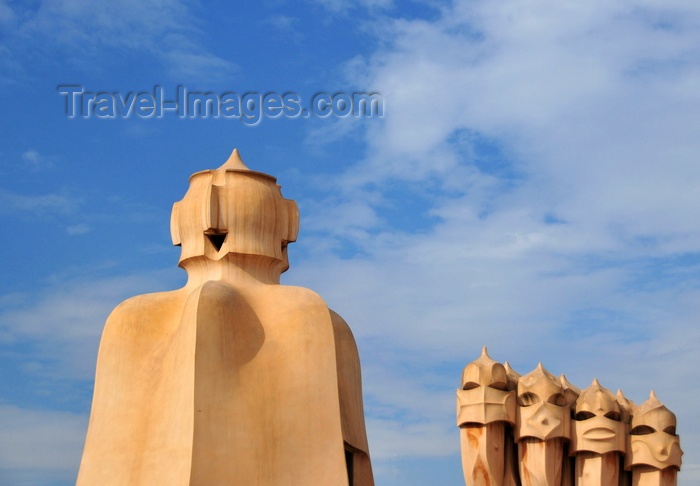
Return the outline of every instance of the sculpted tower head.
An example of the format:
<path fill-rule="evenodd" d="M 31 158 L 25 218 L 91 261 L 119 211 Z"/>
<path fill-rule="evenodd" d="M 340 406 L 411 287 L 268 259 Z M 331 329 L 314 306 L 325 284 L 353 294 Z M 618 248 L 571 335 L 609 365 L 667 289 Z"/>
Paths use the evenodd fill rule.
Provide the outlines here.
<path fill-rule="evenodd" d="M 299 223 L 298 210 L 295 201 L 284 198 L 275 178 L 263 173 L 252 171 L 245 166 L 238 153 L 235 149 L 228 160 L 218 169 L 197 172 L 190 177 L 190 187 L 182 200 L 174 204 L 171 219 L 171 233 L 173 244 L 182 248 L 179 266 L 186 269 L 199 264 L 212 265 L 226 265 L 234 255 L 237 261 L 245 260 L 262 263 L 278 275 L 288 269 L 287 244 L 296 240 Z"/>
<path fill-rule="evenodd" d="M 495 361 L 489 356 L 485 346 L 480 357 L 466 366 L 463 371 L 462 378 L 462 389 L 457 391 L 457 425 L 461 427 L 466 424 L 487 424 L 500 421 L 515 423 L 515 397 L 513 392 L 508 390 L 508 378 L 505 366 Z"/>
<path fill-rule="evenodd" d="M 622 419 L 622 408 L 616 396 L 609 390 L 601 386 L 597 379 L 593 379 L 592 385 L 582 391 L 575 403 L 574 412 L 574 421 L 572 431 L 572 439 L 571 452 L 587 451 L 602 455 L 612 452 L 626 453 L 626 426 Z"/>
<path fill-rule="evenodd" d="M 683 453 L 680 447 L 680 440 L 676 432 L 676 416 L 660 402 L 652 390 L 648 400 L 637 407 L 631 420 L 630 443 L 630 453 L 627 458 L 627 468 L 639 465 L 645 465 L 661 470 L 671 467 L 679 470 L 681 465 L 681 457 Z"/>
<path fill-rule="evenodd" d="M 531 437 L 542 440 L 548 440 L 554 438 L 570 438 L 570 407 L 564 387 L 561 380 L 547 371 L 540 362 L 537 368 L 519 379 L 517 387 L 518 412 L 520 416 L 519 427 L 516 428 L 516 440 L 526 437 Z"/>

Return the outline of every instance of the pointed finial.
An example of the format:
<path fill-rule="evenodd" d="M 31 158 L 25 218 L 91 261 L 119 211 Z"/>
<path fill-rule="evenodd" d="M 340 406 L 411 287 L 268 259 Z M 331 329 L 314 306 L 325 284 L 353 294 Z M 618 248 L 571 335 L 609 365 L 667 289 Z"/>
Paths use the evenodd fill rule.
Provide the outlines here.
<path fill-rule="evenodd" d="M 513 369 L 513 368 L 507 360 L 503 365 L 506 369 L 506 373 L 508 373 L 508 376 L 511 376 L 515 378 L 515 381 L 518 381 L 518 378 L 520 378 L 520 373 L 519 373 Z"/>
<path fill-rule="evenodd" d="M 545 369 L 540 361 L 534 370 L 520 378 L 518 382 L 518 393 L 519 395 L 527 391 L 531 391 L 541 397 L 545 397 L 544 400 L 557 393 L 562 393 L 563 387 L 561 381 L 555 376 Z"/>
<path fill-rule="evenodd" d="M 521 375 L 510 366 L 509 362 L 506 361 L 504 364 L 504 368 L 506 372 L 508 381 L 508 390 L 517 390 L 517 383 L 521 376 Z"/>
<path fill-rule="evenodd" d="M 230 156 L 227 160 L 222 166 L 218 168 L 219 171 L 234 170 L 250 170 L 244 163 L 240 156 L 237 148 L 234 148 Z"/>
<path fill-rule="evenodd" d="M 623 392 L 619 388 L 616 395 L 616 399 L 620 405 L 622 414 L 622 421 L 626 423 L 630 423 L 631 417 L 634 414 L 637 407 L 635 403 L 624 396 Z"/>
<path fill-rule="evenodd" d="M 580 389 L 571 383 L 567 378 L 563 372 L 560 376 L 560 380 L 562 384 L 562 386 L 566 389 L 570 389 L 576 393 L 578 396 L 580 393 Z"/>
<path fill-rule="evenodd" d="M 649 397 L 647 400 L 637 407 L 637 415 L 641 415 L 646 413 L 650 411 L 650 410 L 666 408 L 663 404 L 658 398 L 654 390 L 651 390 Z"/>
<path fill-rule="evenodd" d="M 560 377 L 560 381 L 562 385 L 562 392 L 566 398 L 568 406 L 572 406 L 576 401 L 580 395 L 581 391 L 578 387 L 569 382 L 564 373 L 562 373 Z"/>

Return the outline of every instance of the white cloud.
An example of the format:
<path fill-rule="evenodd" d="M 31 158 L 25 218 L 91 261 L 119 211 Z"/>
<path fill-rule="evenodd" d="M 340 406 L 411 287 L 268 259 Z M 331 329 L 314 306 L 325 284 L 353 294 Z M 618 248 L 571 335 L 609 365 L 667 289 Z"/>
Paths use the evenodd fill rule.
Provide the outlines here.
<path fill-rule="evenodd" d="M 24 20 L 11 30 L 6 42 L 15 46 L 18 52 L 26 52 L 37 41 L 63 51 L 67 59 L 94 69 L 96 54 L 105 48 L 112 48 L 132 50 L 147 54 L 162 62 L 173 78 L 181 82 L 190 79 L 227 80 L 237 69 L 234 63 L 220 57 L 208 50 L 203 40 L 204 34 L 198 24 L 196 3 L 185 0 L 154 0 L 144 1 L 130 0 L 118 2 L 88 2 L 80 0 L 42 0 L 35 9 L 25 8 L 18 17 Z"/>
<path fill-rule="evenodd" d="M 0 433 L 4 439 L 0 442 L 0 483 L 15 486 L 48 486 L 74 483 L 82 453 L 87 425 L 87 416 L 75 413 L 21 408 L 11 405 L 0 405 Z"/>
<path fill-rule="evenodd" d="M 393 0 L 362 0 L 358 1 L 342 0 L 313 0 L 329 11 L 335 13 L 346 13 L 354 8 L 360 7 L 368 9 L 372 11 L 379 10 L 383 10 L 391 8 L 394 4 Z"/>
<path fill-rule="evenodd" d="M 459 449 L 459 440 L 455 425 L 442 423 L 436 424 L 428 422 L 424 419 L 416 423 L 405 423 L 398 421 L 390 421 L 378 419 L 369 419 L 368 424 L 370 446 L 373 460 L 380 462 L 400 458 L 443 456 L 457 453 Z"/>
<path fill-rule="evenodd" d="M 371 450 L 379 462 L 400 456 L 453 455 L 459 441 L 453 428 L 454 396 L 462 367 L 478 356 L 482 345 L 488 345 L 492 356 L 527 374 L 540 361 L 555 374 L 565 373 L 576 386 L 586 387 L 595 376 L 609 389 L 620 388 L 639 404 L 653 387 L 679 418 L 679 428 L 686 453 L 680 484 L 692 485 L 700 470 L 700 429 L 695 406 L 700 397 L 694 385 L 699 353 L 700 271 L 697 254 L 700 242 L 700 139 L 697 135 L 700 7 L 690 2 L 552 2 L 506 0 L 501 2 L 457 1 L 437 21 L 387 20 L 367 31 L 381 34 L 379 46 L 353 81 L 383 94 L 387 103 L 383 123 L 367 125 L 367 157 L 339 177 L 321 204 L 299 201 L 310 211 L 301 217 L 310 257 L 291 269 L 285 280 L 315 289 L 348 320 L 356 335 L 362 356 Z M 108 311 L 122 298 L 151 285 L 136 277 L 53 289 L 26 307 L 2 313 L 4 340 L 23 339 L 44 343 L 46 351 L 63 344 L 71 353 L 45 352 L 60 363 L 60 373 L 83 378 L 91 375 L 99 332 Z M 153 42 L 137 15 L 152 19 L 156 11 L 137 8 L 124 20 L 137 34 L 128 40 L 106 38 L 112 28 L 98 17 L 94 30 L 68 30 L 61 42 L 82 42 L 84 36 L 121 46 Z M 436 218 L 416 231 L 411 224 L 395 224 L 388 215 L 391 205 L 407 204 L 424 197 L 418 217 Z M 47 3 L 62 23 L 69 26 L 95 11 L 90 4 Z M 61 207 L 61 199 L 30 200 L 3 192 L 0 198 L 16 207 Z M 178 4 L 165 2 L 162 7 L 174 9 L 155 30 L 180 29 Z M 357 126 L 337 125 L 322 135 L 357 137 Z M 352 259 L 338 258 L 339 249 L 349 242 L 358 252 Z M 167 57 L 182 41 L 174 36 L 171 50 L 157 52 Z M 348 72 L 355 73 L 363 65 L 356 58 Z M 344 2 L 330 2 L 328 8 L 342 11 Z M 1 301 L 20 305 L 15 294 Z M 168 288 L 156 278 L 152 290 Z M 491 158 L 501 160 L 503 167 L 495 170 Z M 198 48 L 187 45 L 183 57 Z"/>
<path fill-rule="evenodd" d="M 66 412 L 24 409 L 11 405 L 0 405 L 0 432 L 3 438 L 0 445 L 0 478 L 8 479 L 7 474 L 21 474 L 17 471 L 8 472 L 8 470 L 24 470 L 29 469 L 44 470 L 50 473 L 58 472 L 71 474 L 77 470 L 84 442 L 87 417 L 81 414 Z"/>
<path fill-rule="evenodd" d="M 21 358 L 21 365 L 37 374 L 68 379 L 90 380 L 93 376 L 97 349 L 105 321 L 111 311 L 118 303 L 131 296 L 147 292 L 171 290 L 176 285 L 174 276 L 178 269 L 164 271 L 154 271 L 133 275 L 110 277 L 83 278 L 76 280 L 57 279 L 46 288 L 31 294 L 13 294 L 7 299 L 0 299 L 0 304 L 4 304 L 0 312 L 0 346 L 10 349 L 18 343 L 29 343 L 39 351 L 33 356 L 28 355 Z"/>
<path fill-rule="evenodd" d="M 697 289 L 628 289 L 625 285 L 635 268 L 604 267 L 599 269 L 573 268 L 571 262 L 529 248 L 514 256 L 504 248 L 518 244 L 517 240 L 504 241 L 489 251 L 487 245 L 438 233 L 366 256 L 343 261 L 330 256 L 290 269 L 292 281 L 318 290 L 330 304 L 348 320 L 358 340 L 362 361 L 366 411 L 372 452 L 380 463 L 398 458 L 453 454 L 459 439 L 453 423 L 455 392 L 463 366 L 478 357 L 481 345 L 488 345 L 495 360 L 508 361 L 522 374 L 528 373 L 540 361 L 555 374 L 565 373 L 573 383 L 584 389 L 595 376 L 608 388 L 622 388 L 627 396 L 641 404 L 653 388 L 678 417 L 688 465 L 698 464 L 697 456 L 692 453 L 699 438 L 694 404 L 700 396 L 687 385 L 693 382 L 699 342 L 695 324 L 700 293 Z"/>
<path fill-rule="evenodd" d="M 181 80 L 205 80 L 213 82 L 231 81 L 231 77 L 237 73 L 238 67 L 230 61 L 205 50 L 202 46 L 192 40 L 192 33 L 186 33 L 168 34 L 164 43 L 164 47 L 159 47 L 153 50 L 165 61 L 168 72 L 172 79 Z"/>
<path fill-rule="evenodd" d="M 280 31 L 287 33 L 292 34 L 297 32 L 297 27 L 300 23 L 300 19 L 296 17 L 287 16 L 283 15 L 276 15 L 266 19 L 265 23 L 271 26 Z"/>
<path fill-rule="evenodd" d="M 8 4 L 6 0 L 0 0 L 0 27 L 5 28 L 10 26 L 14 23 L 15 19 L 14 11 L 12 9 Z"/>
<path fill-rule="evenodd" d="M 88 225 L 84 224 L 80 223 L 82 224 L 77 224 L 69 226 L 66 229 L 66 233 L 70 235 L 79 235 L 88 233 L 90 231 L 90 227 Z"/>
<path fill-rule="evenodd" d="M 53 165 L 51 161 L 46 157 L 42 155 L 37 151 L 33 149 L 29 149 L 22 153 L 21 158 L 24 163 L 26 168 L 34 172 L 49 168 Z"/>
<path fill-rule="evenodd" d="M 38 213 L 55 212 L 66 214 L 74 211 L 80 205 L 80 200 L 76 199 L 69 195 L 61 194 L 29 195 L 23 195 L 0 189 L 0 212 L 20 211 Z"/>
<path fill-rule="evenodd" d="M 653 387 L 678 417 L 686 455 L 680 484 L 691 484 L 699 462 L 700 424 L 695 418 L 696 393 L 688 388 L 700 352 L 695 327 L 700 289 L 700 172 L 697 124 L 700 102 L 695 86 L 700 85 L 700 8 L 692 2 L 552 2 L 533 1 L 456 1 L 436 21 L 383 19 L 372 30 L 382 41 L 361 72 L 357 59 L 352 60 L 351 81 L 382 93 L 387 103 L 383 123 L 367 125 L 367 157 L 339 176 L 334 195 L 306 215 L 317 262 L 305 261 L 290 270 L 290 280 L 317 289 L 349 322 L 359 340 L 370 407 L 368 412 L 380 458 L 389 457 L 391 449 L 420 451 L 419 443 L 449 440 L 438 424 L 446 412 L 438 405 L 432 412 L 405 393 L 390 394 L 396 380 L 379 371 L 384 367 L 423 371 L 399 386 L 437 402 L 447 392 L 428 393 L 429 386 L 456 387 L 459 370 L 448 383 L 443 366 L 463 366 L 477 357 L 482 345 L 488 345 L 495 359 L 510 361 L 520 373 L 530 372 L 540 360 L 554 373 L 565 373 L 577 386 L 586 387 L 595 376 L 610 389 L 620 388 L 639 404 Z M 386 215 L 390 203 L 410 205 L 418 196 L 433 205 L 428 213 L 439 221 L 412 233 L 412 226 L 395 224 Z M 405 444 L 381 442 L 405 421 L 406 414 L 430 426 L 405 436 Z M 351 260 L 332 254 L 349 239 L 357 252 Z M 391 359 L 382 361 L 390 347 Z"/>
<path fill-rule="evenodd" d="M 22 158 L 25 163 L 31 168 L 35 168 L 41 165 L 41 157 L 37 151 L 32 149 L 29 149 L 22 154 Z"/>

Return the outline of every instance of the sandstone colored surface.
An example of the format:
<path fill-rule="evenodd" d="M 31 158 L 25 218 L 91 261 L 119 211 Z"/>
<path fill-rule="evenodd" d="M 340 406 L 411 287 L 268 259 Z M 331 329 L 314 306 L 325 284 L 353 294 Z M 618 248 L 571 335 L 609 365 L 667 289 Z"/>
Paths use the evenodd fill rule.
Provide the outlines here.
<path fill-rule="evenodd" d="M 279 276 L 288 268 L 287 245 L 296 239 L 299 222 L 296 203 L 283 197 L 274 177 L 247 169 L 236 150 L 221 168 L 194 173 L 186 196 L 174 205 L 171 222 L 172 241 L 183 248 L 179 264 L 188 274 L 187 284 L 179 290 L 136 296 L 118 305 L 106 322 L 98 355 L 93 403 L 77 484 L 81 486 L 226 485 L 267 486 L 297 485 L 370 486 L 374 484 L 365 429 L 359 358 L 353 335 L 344 320 L 310 289 L 280 285 Z"/>

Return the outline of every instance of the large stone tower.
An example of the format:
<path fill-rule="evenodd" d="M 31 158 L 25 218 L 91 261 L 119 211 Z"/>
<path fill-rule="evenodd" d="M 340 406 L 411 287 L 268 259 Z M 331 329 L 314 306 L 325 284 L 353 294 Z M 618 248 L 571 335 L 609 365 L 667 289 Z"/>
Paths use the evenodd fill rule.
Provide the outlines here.
<path fill-rule="evenodd" d="M 296 240 L 299 215 L 294 201 L 283 198 L 274 177 L 247 169 L 235 150 L 222 167 L 193 174 L 187 195 L 174 205 L 171 222 L 172 241 L 183 248 L 179 265 L 188 272 L 188 283 L 180 290 L 136 296 L 120 304 L 107 319 L 99 351 L 92 411 L 78 479 L 78 486 L 229 485 L 264 486 L 370 486 L 374 485 L 364 423 L 359 358 L 352 333 L 342 318 L 327 307 L 321 297 L 308 289 L 279 285 L 279 275 L 288 268 L 287 244 Z"/>

